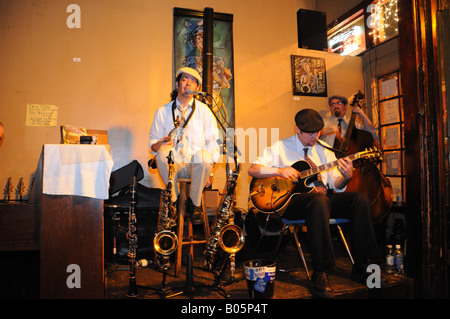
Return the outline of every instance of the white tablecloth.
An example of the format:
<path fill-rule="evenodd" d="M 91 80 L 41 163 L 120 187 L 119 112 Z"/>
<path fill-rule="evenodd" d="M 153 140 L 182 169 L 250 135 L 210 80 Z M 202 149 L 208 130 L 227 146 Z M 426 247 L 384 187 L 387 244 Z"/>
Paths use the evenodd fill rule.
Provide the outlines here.
<path fill-rule="evenodd" d="M 113 165 L 113 161 L 110 154 L 104 145 L 82 145 L 68 144 L 44 144 L 43 183 L 43 193 L 51 195 L 72 195 L 83 196 L 101 199 L 108 199 L 108 195 L 109 181 Z"/>

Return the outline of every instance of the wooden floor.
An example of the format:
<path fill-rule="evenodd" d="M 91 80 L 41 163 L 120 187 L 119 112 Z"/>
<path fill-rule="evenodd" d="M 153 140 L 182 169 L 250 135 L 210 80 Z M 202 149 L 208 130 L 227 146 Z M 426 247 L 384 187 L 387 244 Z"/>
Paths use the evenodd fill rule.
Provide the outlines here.
<path fill-rule="evenodd" d="M 226 299 L 218 290 L 214 274 L 205 268 L 201 249 L 196 248 L 194 254 L 192 277 L 186 275 L 186 266 L 183 262 L 181 273 L 178 277 L 174 277 L 174 266 L 172 262 L 166 276 L 165 294 L 161 289 L 162 285 L 163 273 L 153 265 L 146 268 L 136 268 L 137 295 L 135 299 L 187 299 L 191 300 Z M 351 260 L 337 241 L 335 249 L 337 260 L 336 264 L 328 273 L 330 282 L 336 299 L 371 299 L 375 298 L 386 299 L 413 298 L 413 282 L 410 278 L 388 274 L 384 270 L 384 265 L 380 265 L 381 269 L 381 288 L 375 288 L 369 289 L 366 285 L 355 282 L 349 279 L 351 271 Z M 309 291 L 307 277 L 293 242 L 288 241 L 281 250 L 276 261 L 277 267 L 273 299 L 283 300 L 292 299 L 313 299 Z M 229 267 L 223 278 L 222 283 L 226 292 L 229 296 L 228 300 L 250 299 L 242 266 L 242 262 L 253 259 L 273 259 L 273 244 L 263 242 L 257 251 L 245 249 L 237 256 L 237 265 L 235 275 L 235 281 L 231 282 L 227 280 L 230 276 Z M 107 265 L 105 276 L 106 299 L 128 299 L 127 294 L 130 286 L 129 281 L 130 276 L 129 265 L 125 264 L 113 263 Z M 307 248 L 303 247 L 309 266 L 310 262 Z M 179 291 L 178 295 L 172 296 L 170 295 Z M 142 288 L 138 286 L 150 287 L 152 289 Z M 193 285 L 186 284 L 193 281 Z M 169 287 L 172 291 L 168 292 Z"/>
<path fill-rule="evenodd" d="M 203 267 L 203 248 L 200 244 L 195 247 L 192 274 L 192 278 L 186 275 L 186 263 L 182 264 L 181 273 L 178 277 L 174 277 L 174 266 L 173 261 L 166 276 L 167 287 L 181 293 L 172 297 L 169 292 L 165 295 L 161 289 L 163 274 L 154 265 L 136 270 L 136 277 L 137 285 L 153 288 L 137 288 L 138 296 L 134 299 L 149 300 L 150 304 L 146 301 L 144 308 L 150 305 L 159 305 L 163 296 L 168 298 L 166 306 L 177 305 L 174 315 L 180 312 L 179 305 L 192 304 L 197 302 L 204 303 L 212 302 L 220 304 L 220 300 L 227 302 L 234 302 L 251 303 L 242 267 L 243 262 L 254 259 L 269 259 L 276 260 L 277 268 L 273 298 L 270 302 L 287 302 L 294 307 L 301 300 L 308 300 L 313 299 L 308 289 L 308 281 L 296 249 L 291 238 L 287 236 L 276 259 L 274 254 L 277 236 L 269 236 L 256 247 L 246 244 L 236 257 L 237 265 L 235 275 L 236 282 L 228 282 L 229 270 L 224 274 L 222 283 L 229 298 L 225 298 L 216 288 L 214 274 Z M 366 285 L 355 282 L 349 279 L 351 271 L 351 261 L 341 245 L 340 240 L 334 239 L 336 258 L 336 265 L 328 272 L 331 285 L 335 295 L 336 299 L 356 299 L 360 300 L 387 299 L 407 299 L 414 298 L 414 283 L 411 278 L 387 274 L 384 270 L 384 265 L 380 262 L 381 270 L 381 288 L 368 289 Z M 39 299 L 39 250 L 29 252 L 1 252 L 0 257 L 0 299 Z M 129 300 L 127 293 L 129 289 L 129 265 L 124 253 L 122 258 L 114 258 L 108 257 L 105 261 L 105 300 Z M 303 238 L 302 243 L 307 261 L 310 266 L 308 246 L 307 240 Z M 140 238 L 141 250 L 145 243 L 144 238 Z M 191 279 L 193 286 L 187 284 L 187 279 Z M 153 304 L 151 299 L 158 303 Z"/>

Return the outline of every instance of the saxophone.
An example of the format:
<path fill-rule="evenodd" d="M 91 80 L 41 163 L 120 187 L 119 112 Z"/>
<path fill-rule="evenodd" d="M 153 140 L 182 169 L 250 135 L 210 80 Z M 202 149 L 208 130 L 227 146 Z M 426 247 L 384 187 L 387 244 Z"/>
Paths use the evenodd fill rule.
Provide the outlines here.
<path fill-rule="evenodd" d="M 169 132 L 165 141 L 166 142 L 170 141 L 174 141 L 174 147 L 175 151 L 179 151 L 178 150 L 182 145 L 179 143 L 182 138 L 184 131 L 184 129 L 179 118 L 179 116 L 178 115 L 176 119 L 174 122 L 174 128 Z M 156 162 L 156 158 L 155 156 L 148 161 L 148 166 L 153 169 L 157 168 Z"/>
<path fill-rule="evenodd" d="M 172 157 L 172 152 L 171 150 L 168 157 L 169 171 L 168 182 L 165 189 L 163 189 L 161 193 L 160 210 L 158 216 L 157 234 L 155 235 L 153 243 L 155 250 L 158 254 L 156 257 L 156 264 L 163 269 L 167 269 L 170 264 L 170 260 L 169 256 L 175 251 L 178 245 L 178 238 L 176 234 L 170 230 L 173 217 L 175 216 L 175 208 L 171 201 L 172 187 L 173 164 L 174 164 Z"/>
<path fill-rule="evenodd" d="M 226 253 L 232 256 L 232 266 L 234 269 L 234 254 L 238 252 L 244 245 L 244 237 L 242 229 L 238 226 L 234 224 L 234 214 L 233 210 L 235 203 L 235 193 L 241 165 L 237 164 L 234 170 L 228 175 L 226 186 L 226 192 L 219 207 L 219 211 L 210 229 L 210 237 L 208 240 L 204 253 L 205 261 L 207 266 L 211 271 L 216 272 L 220 271 L 219 258 L 220 251 L 219 247 Z"/>

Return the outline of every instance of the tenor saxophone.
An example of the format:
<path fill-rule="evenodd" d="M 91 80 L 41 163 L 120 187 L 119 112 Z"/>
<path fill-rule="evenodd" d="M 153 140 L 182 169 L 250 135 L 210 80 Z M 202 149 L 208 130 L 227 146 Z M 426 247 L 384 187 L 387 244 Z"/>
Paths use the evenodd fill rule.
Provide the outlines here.
<path fill-rule="evenodd" d="M 244 246 L 244 237 L 242 229 L 238 226 L 234 224 L 234 214 L 233 209 L 235 205 L 235 197 L 237 181 L 241 167 L 241 165 L 237 164 L 234 170 L 229 175 L 227 179 L 226 192 L 219 207 L 218 213 L 210 229 L 210 235 L 204 252 L 205 262 L 210 271 L 218 272 L 220 267 L 218 264 L 220 251 L 219 248 L 226 253 L 233 256 Z"/>
<path fill-rule="evenodd" d="M 160 209 L 158 216 L 157 233 L 154 238 L 153 242 L 155 250 L 157 253 L 155 262 L 161 269 L 167 269 L 170 264 L 170 260 L 169 256 L 175 251 L 178 245 L 178 238 L 176 234 L 171 231 L 171 224 L 173 216 L 175 216 L 175 208 L 171 200 L 172 194 L 172 185 L 173 165 L 172 152 L 171 150 L 168 157 L 169 171 L 168 182 L 165 189 L 161 191 Z"/>

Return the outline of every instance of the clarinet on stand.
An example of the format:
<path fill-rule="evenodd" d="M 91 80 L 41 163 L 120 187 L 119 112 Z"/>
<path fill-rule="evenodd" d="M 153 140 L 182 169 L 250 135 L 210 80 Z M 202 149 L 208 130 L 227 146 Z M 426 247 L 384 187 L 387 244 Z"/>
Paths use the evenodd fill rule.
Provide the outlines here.
<path fill-rule="evenodd" d="M 129 214 L 128 219 L 128 231 L 127 236 L 129 243 L 129 251 L 128 253 L 130 264 L 129 288 L 126 296 L 130 298 L 137 298 L 138 294 L 136 282 L 136 262 L 137 240 L 137 230 L 136 225 L 137 221 L 135 212 L 136 198 L 136 176 L 134 176 L 132 180 L 131 187 L 131 198 Z"/>

